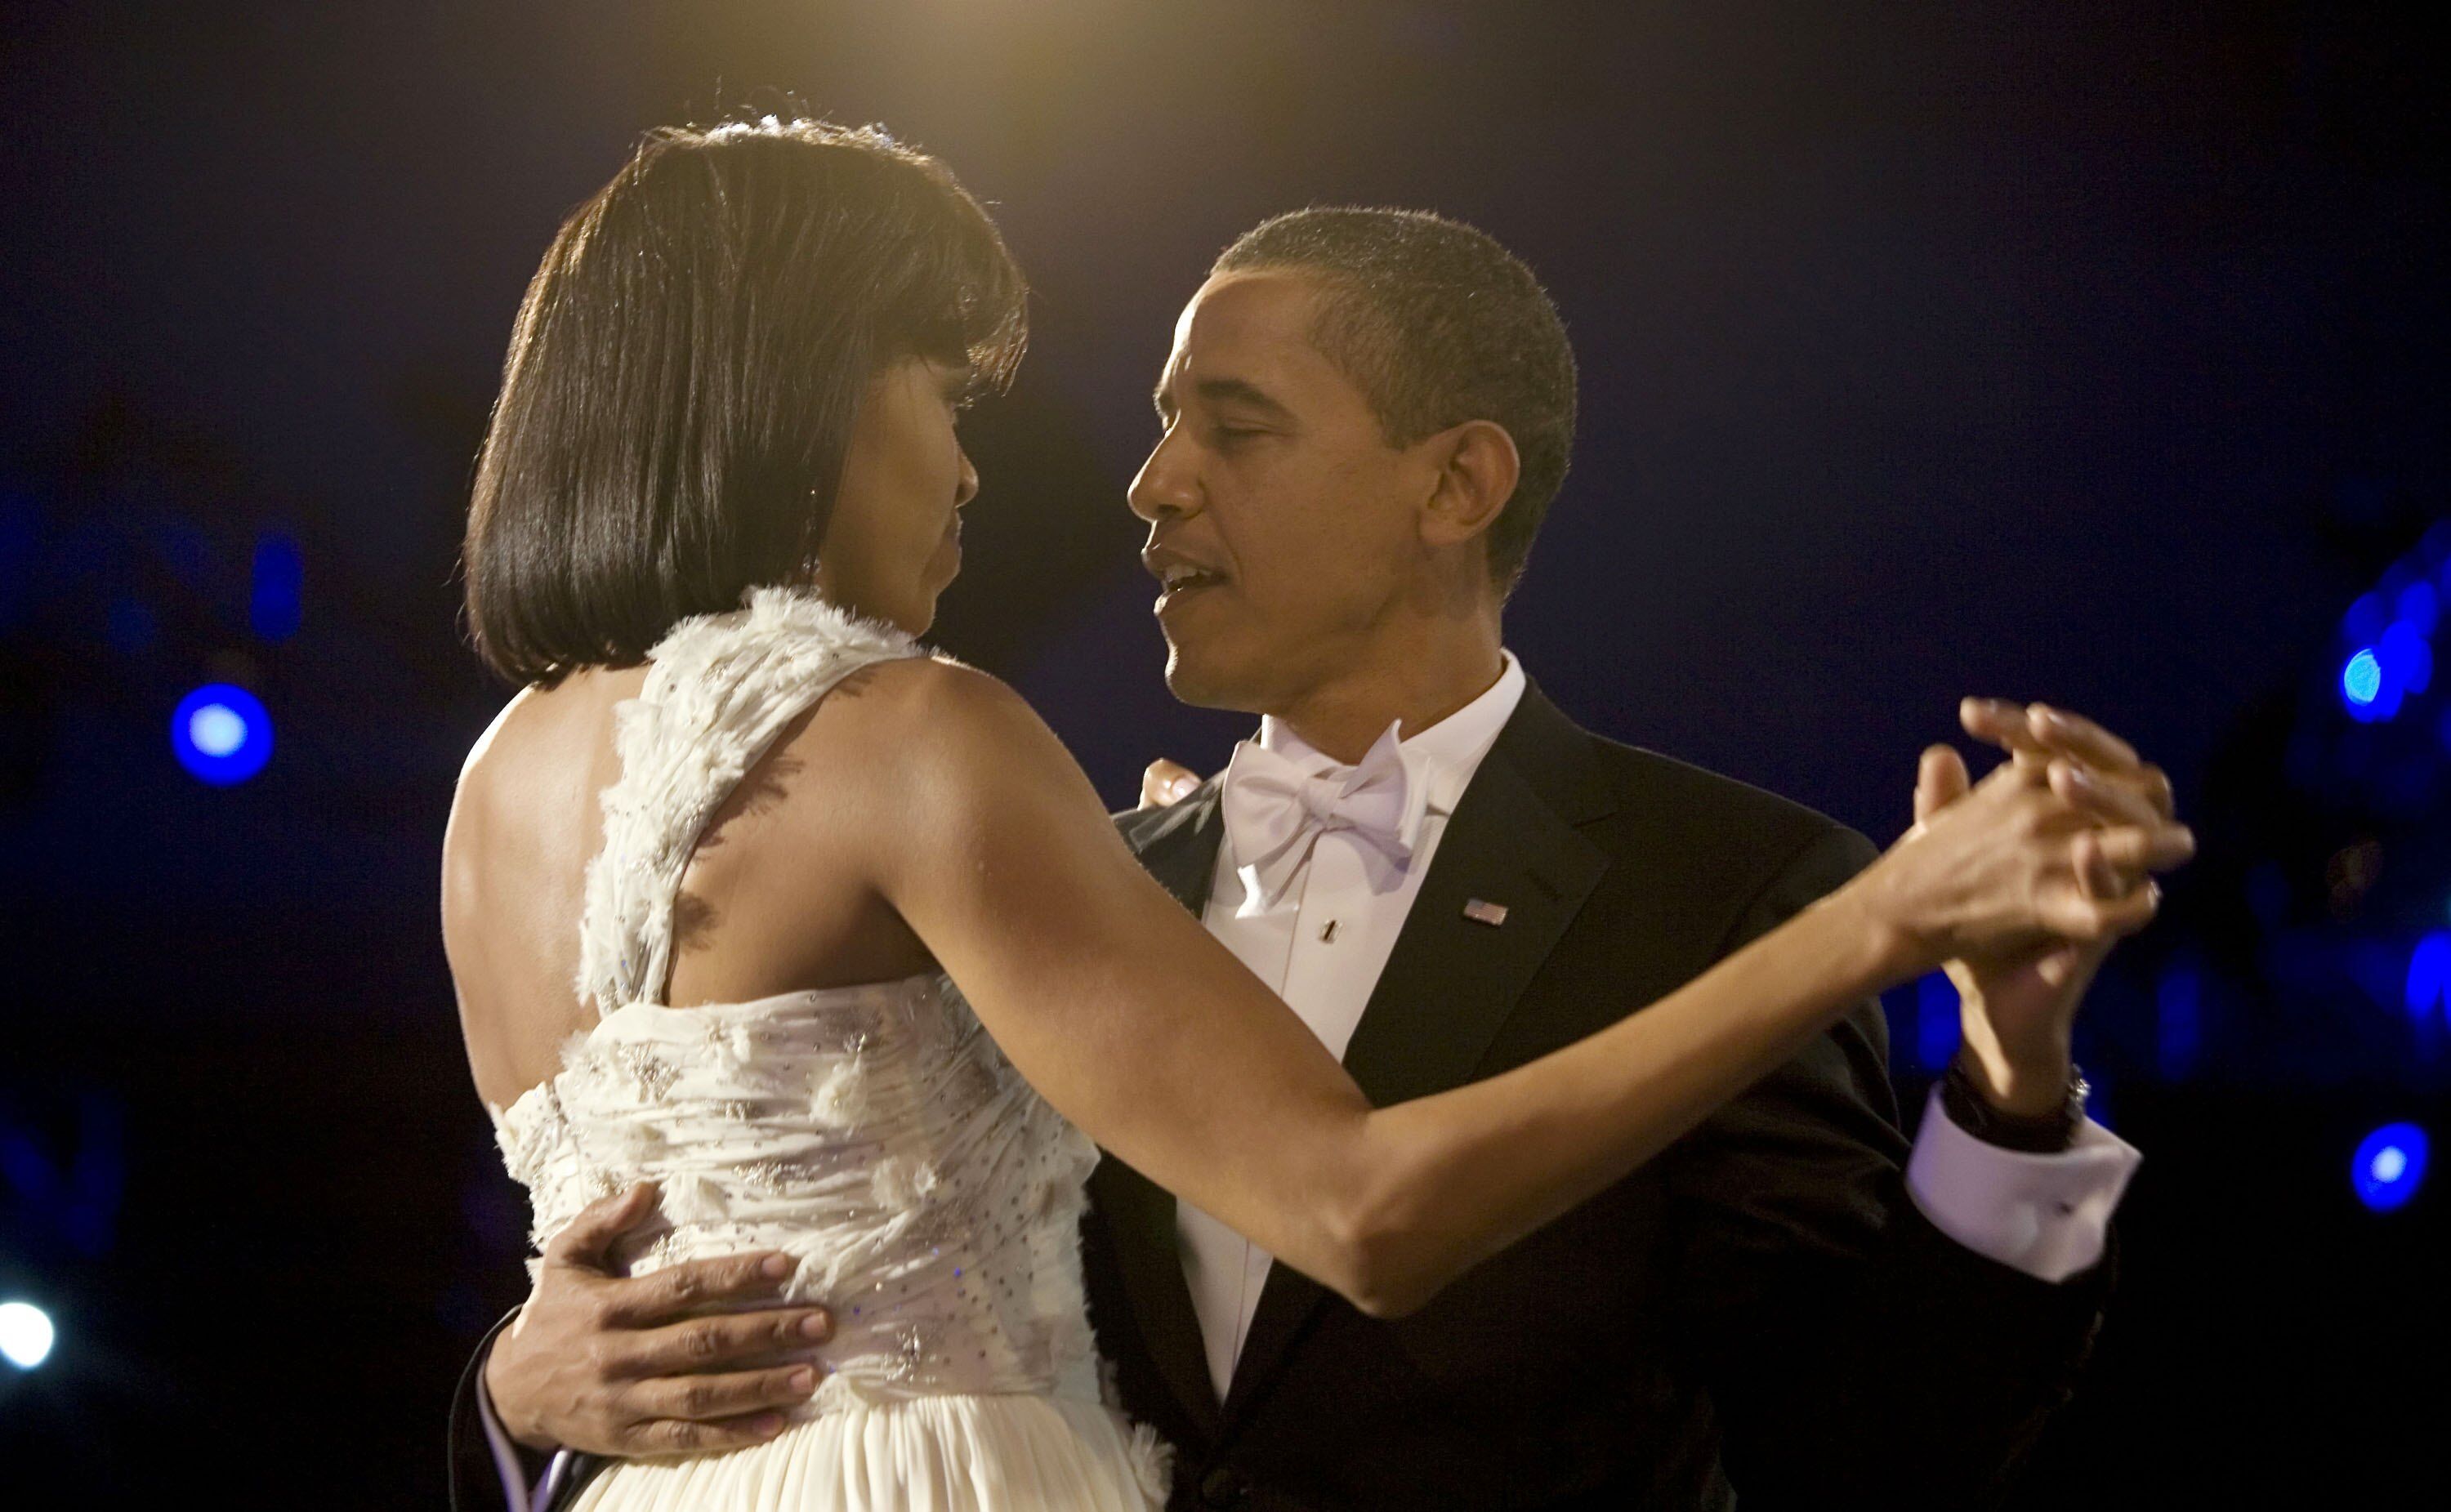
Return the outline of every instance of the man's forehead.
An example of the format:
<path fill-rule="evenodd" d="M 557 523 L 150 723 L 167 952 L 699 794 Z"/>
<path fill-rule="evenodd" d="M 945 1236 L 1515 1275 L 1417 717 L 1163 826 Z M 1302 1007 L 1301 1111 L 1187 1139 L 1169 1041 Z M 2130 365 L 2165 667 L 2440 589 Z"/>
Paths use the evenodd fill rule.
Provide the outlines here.
<path fill-rule="evenodd" d="M 1226 357 L 1238 362 L 1291 361 L 1316 355 L 1309 339 L 1316 291 L 1313 279 L 1283 268 L 1225 273 L 1212 278 L 1198 290 L 1178 317 L 1167 370 L 1169 380 L 1190 363 Z"/>

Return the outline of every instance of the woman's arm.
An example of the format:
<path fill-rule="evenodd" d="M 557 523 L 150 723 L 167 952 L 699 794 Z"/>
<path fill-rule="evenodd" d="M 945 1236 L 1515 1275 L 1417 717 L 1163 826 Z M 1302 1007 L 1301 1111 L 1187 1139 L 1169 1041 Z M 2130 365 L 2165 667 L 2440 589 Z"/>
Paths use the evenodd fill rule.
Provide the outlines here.
<path fill-rule="evenodd" d="M 856 699 L 830 700 L 805 729 L 810 772 L 857 776 L 835 801 L 803 806 L 824 829 L 807 839 L 865 871 L 952 976 L 1010 1058 L 1056 1109 L 1129 1164 L 1374 1314 L 1409 1311 L 1467 1267 L 1618 1179 L 1798 1050 L 1848 1006 L 1982 939 L 2130 929 L 2150 914 L 2150 901 L 2091 902 L 2068 878 L 2070 835 L 2090 823 L 2044 787 L 2005 768 L 1968 799 L 1860 878 L 1676 992 L 1587 1040 L 1491 1080 L 1377 1111 L 1302 1022 L 1146 875 L 1116 835 L 1081 771 L 1022 700 L 987 676 L 940 662 L 887 667 Z M 2095 831 L 2129 870 L 2172 862 L 2176 840 Z"/>

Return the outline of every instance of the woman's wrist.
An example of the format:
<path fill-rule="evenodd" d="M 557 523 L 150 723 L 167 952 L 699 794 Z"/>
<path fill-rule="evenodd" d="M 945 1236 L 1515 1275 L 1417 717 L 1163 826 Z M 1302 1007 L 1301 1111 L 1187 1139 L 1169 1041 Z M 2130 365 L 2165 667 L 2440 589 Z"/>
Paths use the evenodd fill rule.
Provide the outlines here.
<path fill-rule="evenodd" d="M 1942 959 L 1928 940 L 1903 921 L 1891 889 L 1889 875 L 1882 861 L 1877 862 L 1822 899 L 1816 908 L 1828 912 L 1831 921 L 1840 927 L 1852 948 L 1844 958 L 1861 989 L 1859 995 L 1871 995 L 1938 970 Z"/>
<path fill-rule="evenodd" d="M 1886 881 L 1877 865 L 1822 898 L 1806 913 L 1831 933 L 1832 958 L 1839 964 L 1851 999 L 1873 995 L 1937 970 L 1938 962 L 1928 943 L 1899 922 L 1887 894 Z"/>

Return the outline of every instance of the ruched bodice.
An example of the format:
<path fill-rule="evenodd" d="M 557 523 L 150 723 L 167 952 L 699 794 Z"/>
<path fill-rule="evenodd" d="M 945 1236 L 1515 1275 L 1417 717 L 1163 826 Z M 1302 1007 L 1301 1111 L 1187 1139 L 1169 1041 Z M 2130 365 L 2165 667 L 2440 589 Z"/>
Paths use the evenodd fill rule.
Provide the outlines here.
<path fill-rule="evenodd" d="M 880 1399 L 956 1392 L 1037 1392 L 1097 1400 L 1094 1354 L 1083 1311 L 1075 1244 L 1084 1185 L 1097 1150 L 1023 1083 L 942 975 L 679 1011 L 642 1002 L 618 1009 L 567 1051 L 563 1072 L 515 1105 L 502 1122 L 511 1172 L 532 1191 L 539 1235 L 554 1233 L 583 1206 L 637 1179 L 662 1184 L 661 1220 L 626 1259 L 634 1275 L 677 1261 L 773 1247 L 799 1260 L 787 1294 L 832 1306 L 839 1318 L 821 1396 Z"/>
<path fill-rule="evenodd" d="M 782 1440 L 702 1461 L 622 1466 L 590 1489 L 591 1506 L 1138 1506 L 1163 1496 L 1156 1443 L 1103 1407 L 1078 1260 L 1078 1226 L 1096 1149 L 1023 1081 L 943 974 L 676 1010 L 659 1001 L 671 966 L 674 901 L 692 849 L 722 800 L 794 717 L 859 667 L 920 653 L 908 638 L 853 619 L 806 594 L 760 589 L 739 613 L 686 620 L 657 646 L 642 693 L 615 713 L 621 776 L 604 795 L 605 841 L 589 873 L 578 987 L 599 1022 L 565 1045 L 560 1073 L 520 1097 L 496 1122 L 508 1169 L 531 1193 L 539 1246 L 588 1204 L 641 1179 L 661 1184 L 660 1213 L 618 1258 L 635 1276 L 676 1262 L 768 1247 L 796 1257 L 786 1296 L 829 1306 L 837 1320 L 823 1384 Z M 933 1409 L 888 1415 L 850 1435 L 826 1420 L 927 1401 Z M 1069 1480 L 1032 1482 L 1077 1460 Z"/>

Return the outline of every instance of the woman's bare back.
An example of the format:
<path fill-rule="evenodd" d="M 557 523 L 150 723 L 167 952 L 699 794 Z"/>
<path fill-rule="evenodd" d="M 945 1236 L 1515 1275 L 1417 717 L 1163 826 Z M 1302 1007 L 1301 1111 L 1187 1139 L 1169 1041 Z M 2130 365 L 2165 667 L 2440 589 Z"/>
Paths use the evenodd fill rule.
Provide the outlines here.
<path fill-rule="evenodd" d="M 560 1046 L 597 1022 L 597 1007 L 576 993 L 588 866 L 603 844 L 602 793 L 621 776 L 614 736 L 616 707 L 640 693 L 648 667 L 580 670 L 550 689 L 529 688 L 514 697 L 472 750 L 457 791 L 443 850 L 443 933 L 470 1059 L 480 1096 L 498 1110 L 560 1069 Z M 823 778 L 811 768 L 810 725 L 832 701 L 857 696 L 857 673 L 791 722 L 716 810 L 693 851 L 675 904 L 673 968 L 662 1000 L 676 1006 L 743 1001 L 790 992 L 894 979 L 932 969 L 932 958 L 862 874 L 826 863 Z"/>

